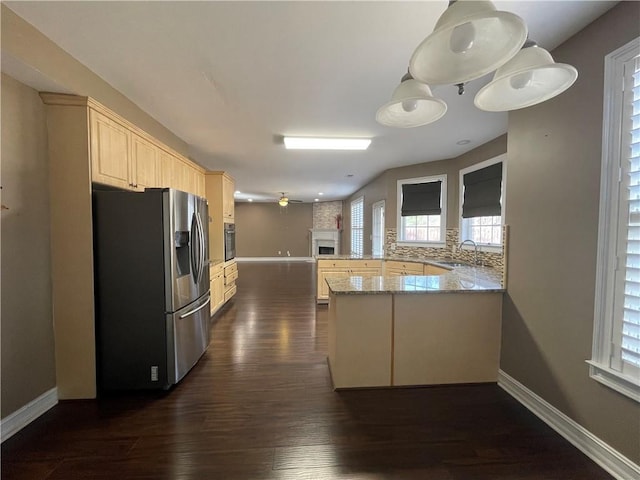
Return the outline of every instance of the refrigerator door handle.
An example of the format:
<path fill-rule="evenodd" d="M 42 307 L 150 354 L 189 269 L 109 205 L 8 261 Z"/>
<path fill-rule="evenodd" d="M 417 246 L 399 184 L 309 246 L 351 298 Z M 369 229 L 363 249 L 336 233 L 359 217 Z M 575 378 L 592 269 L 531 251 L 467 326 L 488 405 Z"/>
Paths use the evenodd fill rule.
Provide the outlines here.
<path fill-rule="evenodd" d="M 198 225 L 199 235 L 199 244 L 200 242 L 199 251 L 200 255 L 199 262 L 198 285 L 202 281 L 202 277 L 204 269 L 205 253 L 204 236 L 204 232 L 200 215 L 197 211 L 196 216 Z"/>
<path fill-rule="evenodd" d="M 190 252 L 192 275 L 194 283 L 198 285 L 199 279 L 199 270 L 200 256 L 199 252 L 196 252 L 196 248 L 199 248 L 200 243 L 199 238 L 199 230 L 197 218 L 197 213 L 194 212 L 192 216 L 190 236 L 191 236 L 190 247 Z"/>
<path fill-rule="evenodd" d="M 179 319 L 183 319 L 187 317 L 192 315 L 205 307 L 211 302 L 210 296 L 203 304 L 196 308 L 179 316 Z"/>
<path fill-rule="evenodd" d="M 202 257 L 202 270 L 201 274 L 205 273 L 204 272 L 205 267 L 205 263 L 207 259 L 207 249 L 208 247 L 206 243 L 207 241 L 207 237 L 205 233 L 203 221 L 201 215 L 199 214 L 200 225 L 201 227 L 202 247 L 201 251 Z"/>

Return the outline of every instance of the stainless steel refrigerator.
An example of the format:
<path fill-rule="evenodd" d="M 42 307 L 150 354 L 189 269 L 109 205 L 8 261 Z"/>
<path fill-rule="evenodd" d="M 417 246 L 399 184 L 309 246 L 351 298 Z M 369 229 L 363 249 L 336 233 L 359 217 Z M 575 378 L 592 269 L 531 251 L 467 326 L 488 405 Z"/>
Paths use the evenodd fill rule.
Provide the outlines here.
<path fill-rule="evenodd" d="M 171 189 L 148 189 L 143 192 L 109 191 L 93 191 L 97 369 L 98 385 L 100 390 L 162 388 L 166 389 L 179 382 L 197 362 L 209 345 L 209 307 L 208 209 L 206 200 L 191 194 Z"/>

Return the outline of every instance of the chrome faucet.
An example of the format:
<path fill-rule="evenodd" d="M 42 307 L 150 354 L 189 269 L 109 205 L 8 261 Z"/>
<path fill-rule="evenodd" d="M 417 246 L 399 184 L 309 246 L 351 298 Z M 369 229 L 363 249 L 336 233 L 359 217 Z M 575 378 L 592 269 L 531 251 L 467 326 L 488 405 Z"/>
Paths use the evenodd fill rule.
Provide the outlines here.
<path fill-rule="evenodd" d="M 462 250 L 462 246 L 466 243 L 471 243 L 474 247 L 474 265 L 478 265 L 478 248 L 477 243 L 470 239 L 465 239 L 467 240 L 462 241 L 459 246 L 459 250 Z"/>

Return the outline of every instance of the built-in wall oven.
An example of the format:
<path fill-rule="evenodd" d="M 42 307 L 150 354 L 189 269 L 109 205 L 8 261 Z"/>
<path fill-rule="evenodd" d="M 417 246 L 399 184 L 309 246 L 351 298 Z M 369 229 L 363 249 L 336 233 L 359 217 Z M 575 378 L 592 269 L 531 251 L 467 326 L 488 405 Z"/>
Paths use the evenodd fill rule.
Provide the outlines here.
<path fill-rule="evenodd" d="M 231 223 L 224 223 L 224 248 L 225 262 L 235 258 L 236 253 L 235 248 L 235 224 Z"/>

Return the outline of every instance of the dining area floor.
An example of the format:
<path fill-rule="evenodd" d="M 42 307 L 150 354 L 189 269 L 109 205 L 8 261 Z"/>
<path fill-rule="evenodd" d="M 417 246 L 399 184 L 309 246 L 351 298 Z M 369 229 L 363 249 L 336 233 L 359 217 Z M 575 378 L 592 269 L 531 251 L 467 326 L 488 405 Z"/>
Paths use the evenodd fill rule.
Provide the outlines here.
<path fill-rule="evenodd" d="M 419 479 L 424 480 L 603 480 L 613 478 L 495 384 L 458 385 L 416 388 L 333 390 L 327 360 L 327 306 L 315 304 L 315 264 L 308 262 L 240 262 L 236 296 L 212 318 L 210 347 L 189 374 L 170 391 L 120 392 L 101 395 L 95 400 L 64 401 L 2 444 L 1 469 L 4 480 L 113 480 L 164 479 L 187 480 L 347 480 Z"/>

